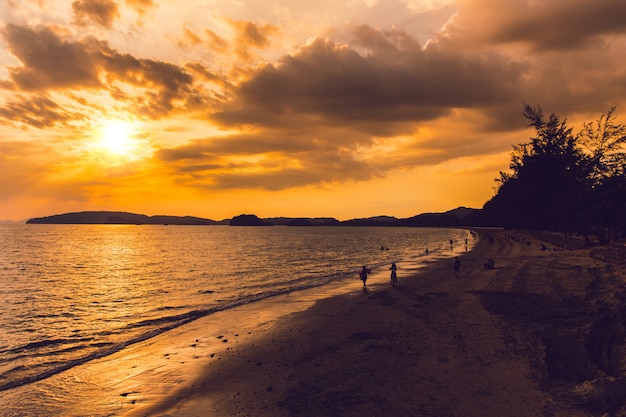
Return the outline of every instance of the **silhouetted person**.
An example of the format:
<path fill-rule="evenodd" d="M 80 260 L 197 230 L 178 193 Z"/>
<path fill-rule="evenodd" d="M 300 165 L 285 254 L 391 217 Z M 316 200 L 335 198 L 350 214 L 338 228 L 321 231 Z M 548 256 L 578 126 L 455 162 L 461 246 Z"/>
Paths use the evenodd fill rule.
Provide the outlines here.
<path fill-rule="evenodd" d="M 392 263 L 391 267 L 389 269 L 391 270 L 390 285 L 395 287 L 395 286 L 397 282 L 397 275 L 396 270 L 397 272 L 397 267 L 395 263 Z"/>
<path fill-rule="evenodd" d="M 494 269 L 495 265 L 495 261 L 491 258 L 489 258 L 487 262 L 483 265 L 483 269 Z"/>
<path fill-rule="evenodd" d="M 369 273 L 371 273 L 371 270 L 369 269 L 364 265 L 361 270 L 359 274 L 360 278 L 363 282 L 363 290 L 366 291 L 367 289 L 366 284 L 367 278 Z"/>
<path fill-rule="evenodd" d="M 460 261 L 457 256 L 454 261 L 453 266 L 455 273 L 456 278 L 459 278 L 460 274 L 460 270 L 461 266 Z"/>
<path fill-rule="evenodd" d="M 450 239 L 450 249 L 453 250 L 453 241 L 454 240 Z"/>

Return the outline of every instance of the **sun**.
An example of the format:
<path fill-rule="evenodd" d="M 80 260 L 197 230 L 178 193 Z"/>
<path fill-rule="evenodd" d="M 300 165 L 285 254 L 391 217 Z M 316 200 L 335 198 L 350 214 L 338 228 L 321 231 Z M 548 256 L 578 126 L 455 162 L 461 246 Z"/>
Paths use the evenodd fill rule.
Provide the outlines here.
<path fill-rule="evenodd" d="M 106 122 L 102 127 L 100 138 L 100 146 L 109 153 L 113 155 L 128 156 L 135 150 L 136 142 L 134 129 L 132 124 L 124 121 L 116 120 Z"/>

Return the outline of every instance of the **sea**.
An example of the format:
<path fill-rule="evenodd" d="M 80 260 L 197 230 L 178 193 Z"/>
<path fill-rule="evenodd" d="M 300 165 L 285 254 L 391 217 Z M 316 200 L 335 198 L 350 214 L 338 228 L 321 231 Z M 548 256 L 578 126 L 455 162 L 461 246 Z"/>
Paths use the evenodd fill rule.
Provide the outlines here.
<path fill-rule="evenodd" d="M 476 238 L 466 229 L 332 226 L 312 227 L 268 226 L 264 227 L 133 225 L 74 225 L 0 224 L 0 299 L 2 303 L 0 318 L 0 409 L 4 394 L 97 359 L 102 358 L 202 317 L 286 293 L 343 281 L 357 292 L 362 288 L 357 273 L 363 265 L 387 278 L 391 262 L 397 263 L 403 275 L 411 274 L 436 259 L 452 257 L 472 248 Z M 31 415 L 28 410 L 17 410 L 12 415 Z"/>

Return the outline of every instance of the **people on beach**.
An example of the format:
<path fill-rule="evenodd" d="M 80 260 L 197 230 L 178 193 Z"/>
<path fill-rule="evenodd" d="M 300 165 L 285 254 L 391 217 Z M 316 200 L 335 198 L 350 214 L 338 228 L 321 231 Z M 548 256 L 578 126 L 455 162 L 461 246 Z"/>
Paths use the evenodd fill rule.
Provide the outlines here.
<path fill-rule="evenodd" d="M 390 283 L 391 286 L 395 287 L 395 286 L 397 282 L 397 275 L 396 270 L 397 272 L 397 267 L 395 263 L 392 263 L 391 267 L 389 269 L 391 270 Z"/>
<path fill-rule="evenodd" d="M 491 258 L 490 257 L 484 265 L 483 264 L 483 269 L 494 269 L 495 265 L 495 261 Z"/>
<path fill-rule="evenodd" d="M 449 242 L 450 244 L 450 249 L 453 250 L 453 241 L 451 238 Z"/>
<path fill-rule="evenodd" d="M 455 273 L 456 278 L 459 278 L 460 276 L 460 272 L 461 264 L 459 259 L 457 256 L 454 261 L 453 266 Z"/>
<path fill-rule="evenodd" d="M 364 264 L 359 274 L 360 278 L 363 282 L 363 290 L 365 291 L 367 290 L 366 283 L 369 272 L 370 274 L 372 270 L 368 269 Z"/>

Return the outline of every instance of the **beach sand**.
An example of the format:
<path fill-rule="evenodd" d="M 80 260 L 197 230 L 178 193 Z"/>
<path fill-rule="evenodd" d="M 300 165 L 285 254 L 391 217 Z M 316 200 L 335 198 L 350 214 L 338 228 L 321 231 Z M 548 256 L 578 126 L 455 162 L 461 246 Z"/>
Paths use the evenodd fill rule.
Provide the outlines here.
<path fill-rule="evenodd" d="M 207 317 L 83 367 L 100 391 L 109 394 L 111 405 L 120 416 L 177 416 L 181 417 L 232 416 L 275 417 L 287 416 L 344 417 L 382 416 L 393 417 L 428 416 L 577 416 L 626 415 L 626 344 L 624 340 L 623 247 L 585 249 L 568 240 L 499 230 L 483 231 L 475 249 L 461 255 L 461 277 L 455 277 L 451 259 L 439 261 L 409 277 L 398 263 L 399 286 L 388 287 L 388 271 L 376 272 L 368 282 L 372 289 L 363 293 L 357 276 L 348 292 L 338 286 L 289 294 Z M 495 259 L 495 269 L 481 268 L 488 258 Z"/>

